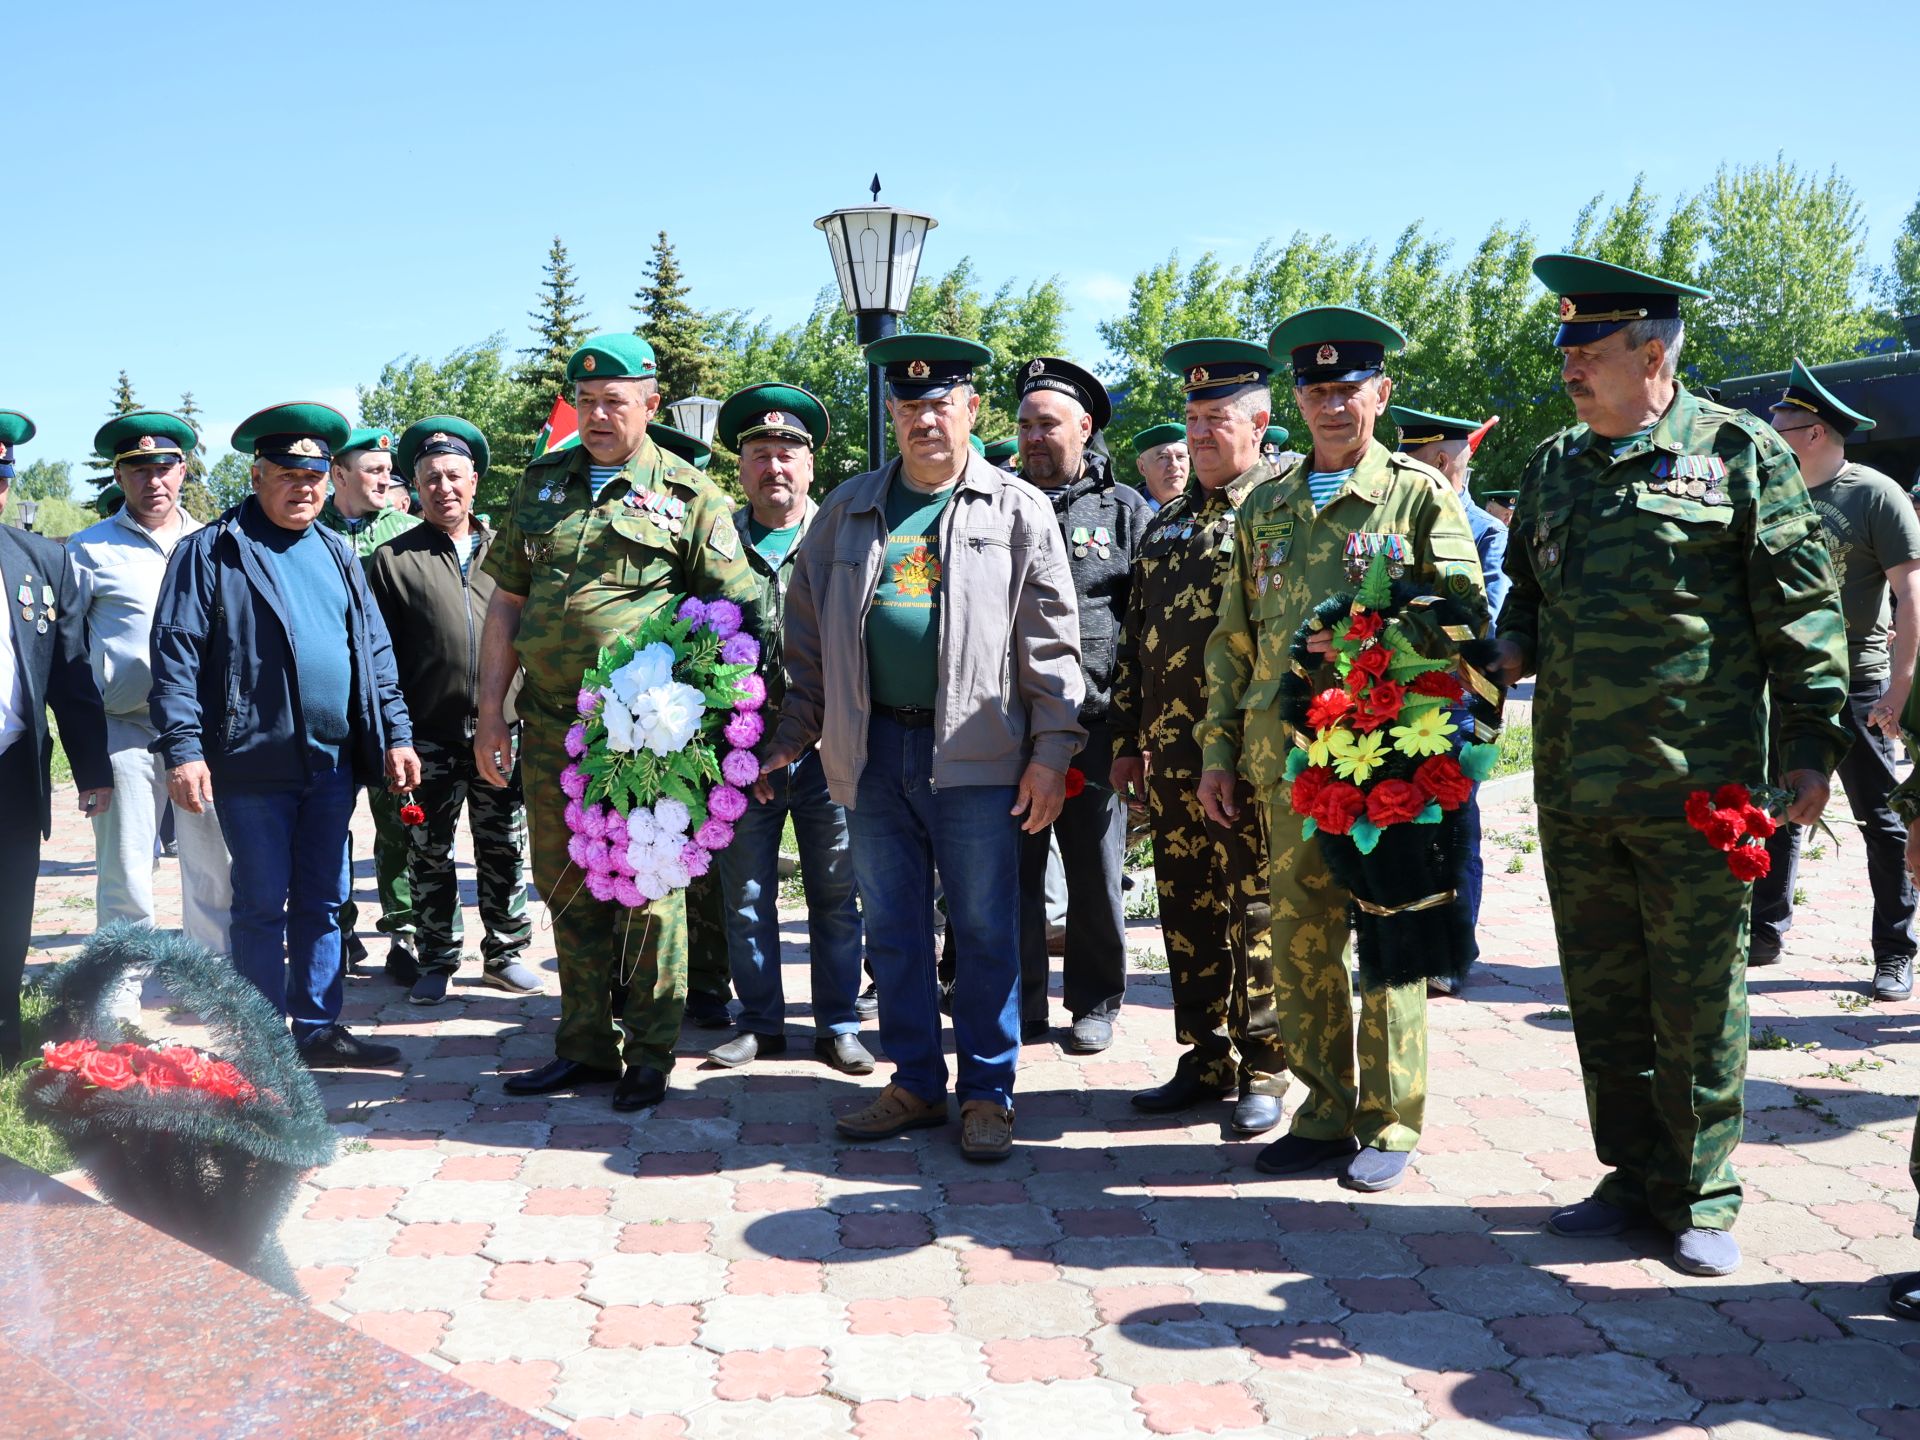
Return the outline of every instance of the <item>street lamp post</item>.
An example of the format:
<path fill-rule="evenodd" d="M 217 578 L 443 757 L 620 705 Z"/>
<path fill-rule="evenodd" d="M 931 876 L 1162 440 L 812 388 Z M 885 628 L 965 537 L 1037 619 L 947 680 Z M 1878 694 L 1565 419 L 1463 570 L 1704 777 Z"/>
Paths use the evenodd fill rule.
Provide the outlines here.
<path fill-rule="evenodd" d="M 897 331 L 899 318 L 907 310 L 926 234 L 939 223 L 930 216 L 879 205 L 880 183 L 876 174 L 871 184 L 873 204 L 836 210 L 814 222 L 827 238 L 844 306 L 855 319 L 857 340 L 864 347 Z M 879 367 L 868 365 L 868 468 L 877 469 L 885 459 L 885 418 Z"/>
<path fill-rule="evenodd" d="M 707 397 L 691 396 L 671 403 L 666 408 L 673 426 L 710 447 L 713 443 L 721 402 Z"/>

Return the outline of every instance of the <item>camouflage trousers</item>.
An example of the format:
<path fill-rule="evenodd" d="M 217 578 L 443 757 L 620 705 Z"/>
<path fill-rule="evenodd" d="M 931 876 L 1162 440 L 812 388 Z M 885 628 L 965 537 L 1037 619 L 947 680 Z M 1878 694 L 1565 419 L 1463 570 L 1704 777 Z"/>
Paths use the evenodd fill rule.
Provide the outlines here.
<path fill-rule="evenodd" d="M 368 805 L 375 826 L 374 857 L 380 912 L 377 922 L 379 932 L 411 944 L 417 924 L 409 869 L 411 846 L 406 827 L 399 820 L 399 810 L 404 801 L 382 785 L 367 788 Z M 358 904 L 350 897 L 338 910 L 341 935 L 352 935 L 358 926 Z M 350 830 L 347 844 L 349 875 L 352 867 L 352 839 Z"/>
<path fill-rule="evenodd" d="M 1742 1134 L 1744 1081 L 1749 1035 L 1745 972 L 1749 891 L 1682 817 L 1598 819 L 1541 808 L 1540 837 L 1562 968 L 1597 1156 L 1611 1171 L 1594 1193 L 1609 1203 L 1648 1213 L 1667 1229 L 1731 1228 L 1740 1207 L 1742 1188 L 1729 1160 Z"/>
<path fill-rule="evenodd" d="M 706 875 L 695 879 L 686 892 L 688 990 L 726 1000 L 731 997 L 731 971 L 726 944 L 724 899 L 716 866 Z"/>
<path fill-rule="evenodd" d="M 1285 801 L 1268 796 L 1269 876 L 1276 999 L 1290 1065 L 1310 1091 L 1295 1114 L 1291 1132 L 1314 1140 L 1354 1136 L 1365 1146 L 1391 1151 L 1413 1151 L 1422 1129 L 1427 1088 L 1426 988 L 1424 982 L 1363 992 L 1356 1031 L 1349 955 L 1351 895 L 1330 874 L 1316 842 L 1301 836 L 1302 820 Z"/>
<path fill-rule="evenodd" d="M 479 781 L 470 746 L 451 747 L 416 740 L 423 776 L 413 796 L 426 815 L 423 824 L 406 828 L 410 843 L 410 876 L 418 934 L 419 968 L 457 970 L 463 924 L 454 852 L 462 810 L 468 818 L 474 849 L 477 905 L 485 932 L 481 952 L 483 963 L 490 969 L 515 960 L 528 947 L 533 929 L 526 910 L 523 866 L 526 826 L 518 766 L 506 790 Z"/>
<path fill-rule="evenodd" d="M 621 1032 L 612 1015 L 611 996 L 617 987 L 624 995 L 625 1062 L 630 1066 L 649 1065 L 670 1072 L 687 992 L 687 924 L 684 891 L 635 911 L 595 899 L 585 890 L 583 873 L 569 861 L 560 772 L 565 766 L 564 735 L 573 719 L 571 705 L 557 706 L 541 701 L 526 689 L 518 700 L 522 721 L 522 767 L 531 832 L 534 884 L 549 908 L 561 985 L 561 1020 L 555 1036 L 556 1056 L 606 1070 L 618 1070 L 622 1059 Z"/>
<path fill-rule="evenodd" d="M 1281 1096 L 1287 1088 L 1288 1061 L 1275 1008 L 1267 906 L 1263 894 L 1265 865 L 1264 816 L 1245 811 L 1240 824 L 1226 831 L 1210 823 L 1195 797 L 1196 779 L 1152 774 L 1147 787 L 1161 925 L 1169 967 L 1177 1038 L 1191 1048 L 1179 1064 L 1199 1081 L 1225 1090 L 1238 1084 L 1245 1092 Z"/>

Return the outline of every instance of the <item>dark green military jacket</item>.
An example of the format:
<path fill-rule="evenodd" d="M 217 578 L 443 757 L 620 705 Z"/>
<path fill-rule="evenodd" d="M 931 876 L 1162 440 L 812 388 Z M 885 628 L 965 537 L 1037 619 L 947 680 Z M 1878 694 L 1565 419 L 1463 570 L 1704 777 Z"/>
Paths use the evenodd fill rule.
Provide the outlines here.
<path fill-rule="evenodd" d="M 1147 527 L 1135 556 L 1117 657 L 1110 711 L 1115 759 L 1151 754 L 1154 773 L 1172 778 L 1198 778 L 1202 755 L 1193 729 L 1206 712 L 1207 686 L 1202 662 L 1207 641 L 1214 627 L 1219 598 L 1231 568 L 1236 510 L 1255 487 L 1276 473 L 1264 458 L 1230 483 L 1211 492 L 1190 476 L 1185 492 L 1166 503 Z"/>
<path fill-rule="evenodd" d="M 687 596 L 730 599 L 740 605 L 754 634 L 760 629 L 757 583 L 745 559 L 728 498 L 701 473 L 648 440 L 618 473 L 592 494 L 588 451 L 577 445 L 535 458 L 518 485 L 483 568 L 504 592 L 525 597 L 516 646 L 527 684 L 518 706 L 524 717 L 537 710 L 571 714 L 581 678 L 615 637 L 631 633 L 660 608 Z"/>
<path fill-rule="evenodd" d="M 1849 690 L 1846 636 L 1828 549 L 1791 450 L 1763 421 L 1680 390 L 1653 430 L 1615 457 L 1610 443 L 1580 424 L 1545 441 L 1524 470 L 1505 566 L 1513 583 L 1499 619 L 1500 637 L 1516 641 L 1538 675 L 1534 710 L 1536 803 L 1564 813 L 1680 817 L 1689 791 L 1723 784 L 1776 782 L 1791 769 L 1831 771 L 1850 741 L 1838 720 Z M 1776 704 L 1780 754 L 1768 765 L 1768 691 Z"/>
<path fill-rule="evenodd" d="M 1334 595 L 1355 591 L 1373 549 L 1385 549 L 1400 572 L 1477 608 L 1477 625 L 1485 626 L 1484 581 L 1469 521 L 1457 494 L 1441 473 L 1373 440 L 1340 490 L 1321 508 L 1313 503 L 1308 477 L 1312 455 L 1255 489 L 1239 508 L 1233 542 L 1232 570 L 1220 600 L 1217 623 L 1204 651 L 1210 703 L 1197 731 L 1206 770 L 1235 770 L 1263 795 L 1281 783 L 1290 742 L 1277 700 L 1282 677 L 1290 669 L 1293 637 L 1315 606 Z"/>

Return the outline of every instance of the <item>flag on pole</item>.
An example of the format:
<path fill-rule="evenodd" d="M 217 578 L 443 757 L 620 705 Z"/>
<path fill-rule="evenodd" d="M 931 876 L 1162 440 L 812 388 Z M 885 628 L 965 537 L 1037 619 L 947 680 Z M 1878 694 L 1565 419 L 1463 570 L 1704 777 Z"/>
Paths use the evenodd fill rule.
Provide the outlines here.
<path fill-rule="evenodd" d="M 577 412 L 564 397 L 557 397 L 548 419 L 537 437 L 535 456 L 578 444 Z"/>

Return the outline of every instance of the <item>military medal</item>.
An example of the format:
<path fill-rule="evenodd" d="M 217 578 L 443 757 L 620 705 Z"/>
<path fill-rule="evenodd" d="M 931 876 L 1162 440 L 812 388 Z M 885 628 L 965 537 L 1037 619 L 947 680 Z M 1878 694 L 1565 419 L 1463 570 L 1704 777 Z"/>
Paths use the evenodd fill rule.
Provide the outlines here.
<path fill-rule="evenodd" d="M 1096 549 L 1101 559 L 1110 558 L 1111 552 L 1111 535 L 1105 526 L 1094 528 L 1091 538 L 1091 542 Z"/>
<path fill-rule="evenodd" d="M 1075 527 L 1071 533 L 1070 539 L 1075 557 L 1085 557 L 1088 552 L 1089 533 L 1085 527 Z"/>
<path fill-rule="evenodd" d="M 1545 564 L 1550 567 L 1557 565 L 1560 557 L 1559 546 L 1550 543 L 1544 548 L 1542 557 Z"/>

